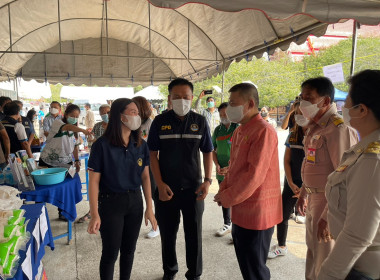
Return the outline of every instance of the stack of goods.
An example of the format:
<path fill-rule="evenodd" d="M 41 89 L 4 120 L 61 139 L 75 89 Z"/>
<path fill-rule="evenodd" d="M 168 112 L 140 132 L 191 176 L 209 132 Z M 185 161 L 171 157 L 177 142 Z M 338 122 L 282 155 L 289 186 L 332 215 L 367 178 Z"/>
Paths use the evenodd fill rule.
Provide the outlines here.
<path fill-rule="evenodd" d="M 36 165 L 34 159 L 29 159 L 25 150 L 21 150 L 17 152 L 16 151 L 16 155 L 12 154 L 10 155 L 8 160 L 9 164 L 13 177 L 14 184 L 19 190 L 24 191 L 30 191 L 35 190 L 35 188 L 32 177 L 31 178 L 30 173 L 36 169 Z"/>
<path fill-rule="evenodd" d="M 12 278 L 17 271 L 19 258 L 19 250 L 25 250 L 26 245 L 30 238 L 30 234 L 26 230 L 26 226 L 24 214 L 25 214 L 25 210 L 19 209 L 23 202 L 16 196 L 19 192 L 15 189 L 11 187 L 1 186 L 0 189 L 0 259 L 0 277 L 5 279 Z"/>

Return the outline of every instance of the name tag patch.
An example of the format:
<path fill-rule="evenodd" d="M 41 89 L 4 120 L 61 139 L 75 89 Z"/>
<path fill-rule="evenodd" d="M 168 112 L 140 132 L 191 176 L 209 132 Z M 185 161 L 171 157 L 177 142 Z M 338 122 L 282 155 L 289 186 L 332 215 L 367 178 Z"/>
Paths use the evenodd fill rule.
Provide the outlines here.
<path fill-rule="evenodd" d="M 307 162 L 309 163 L 313 163 L 313 165 L 316 161 L 316 149 L 314 148 L 308 148 L 307 155 Z"/>
<path fill-rule="evenodd" d="M 162 127 L 161 125 L 161 130 L 171 130 L 171 125 L 163 125 Z"/>

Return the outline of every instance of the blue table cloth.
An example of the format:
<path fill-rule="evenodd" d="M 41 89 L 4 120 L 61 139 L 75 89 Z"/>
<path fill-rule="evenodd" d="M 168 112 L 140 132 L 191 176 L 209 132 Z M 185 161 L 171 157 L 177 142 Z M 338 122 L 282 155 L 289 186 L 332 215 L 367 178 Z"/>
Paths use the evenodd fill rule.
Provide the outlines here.
<path fill-rule="evenodd" d="M 34 204 L 30 205 L 24 205 L 20 208 L 26 211 L 24 216 L 28 222 L 27 225 L 27 230 L 30 234 L 31 237 L 26 246 L 26 250 L 19 253 L 20 256 L 19 267 L 15 276 L 13 279 L 21 280 L 24 279 L 28 279 L 22 270 L 21 266 L 24 261 L 26 257 L 26 252 L 30 246 L 31 252 L 31 263 L 33 275 L 33 279 L 37 274 L 38 270 L 41 261 L 45 253 L 45 246 L 49 246 L 54 251 L 54 243 L 47 210 L 45 209 L 46 218 L 48 229 L 43 240 L 42 239 L 41 234 L 39 242 L 40 244 L 39 250 L 36 252 L 37 241 L 32 233 L 36 227 L 40 227 L 39 221 L 40 215 L 41 217 L 43 207 L 45 207 L 45 204 Z"/>
<path fill-rule="evenodd" d="M 35 191 L 22 192 L 19 196 L 27 201 L 44 202 L 49 203 L 62 209 L 62 215 L 66 217 L 71 222 L 75 221 L 77 215 L 76 208 L 76 204 L 82 200 L 82 195 L 81 190 L 82 186 L 79 175 L 77 174 L 72 178 L 68 175 L 63 182 L 58 184 L 45 186 L 36 184 Z"/>

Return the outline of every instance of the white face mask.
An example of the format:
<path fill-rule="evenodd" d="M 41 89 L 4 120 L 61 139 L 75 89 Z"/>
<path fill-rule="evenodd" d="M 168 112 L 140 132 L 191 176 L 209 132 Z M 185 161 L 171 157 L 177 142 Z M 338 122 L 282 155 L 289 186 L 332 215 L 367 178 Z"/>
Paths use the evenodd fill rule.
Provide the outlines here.
<path fill-rule="evenodd" d="M 305 118 L 312 119 L 316 116 L 320 109 L 318 106 L 318 104 L 325 98 L 322 98 L 318 103 L 314 104 L 311 103 L 311 102 L 303 100 L 301 100 L 300 105 L 300 109 Z"/>
<path fill-rule="evenodd" d="M 133 116 L 129 115 L 125 115 L 123 114 L 127 119 L 129 121 L 125 122 L 122 121 L 123 124 L 131 130 L 133 131 L 138 129 L 141 125 L 141 119 L 139 115 Z"/>
<path fill-rule="evenodd" d="M 306 118 L 302 115 L 296 114 L 295 116 L 295 120 L 298 125 L 302 127 L 306 127 L 309 124 L 310 120 Z"/>
<path fill-rule="evenodd" d="M 191 100 L 183 99 L 174 99 L 176 100 L 172 100 L 172 104 L 174 112 L 179 116 L 184 116 L 190 111 L 191 105 Z"/>
<path fill-rule="evenodd" d="M 354 108 L 360 105 L 360 104 L 353 106 L 350 108 L 342 107 L 342 111 L 343 119 L 345 124 L 352 127 L 351 123 L 350 122 L 352 118 L 349 114 L 349 111 Z"/>
<path fill-rule="evenodd" d="M 54 115 L 59 113 L 59 110 L 55 108 L 50 108 L 50 112 L 53 116 Z"/>
<path fill-rule="evenodd" d="M 244 105 L 236 106 L 233 107 L 229 105 L 228 106 L 226 110 L 226 113 L 228 117 L 228 118 L 231 122 L 238 123 L 243 119 L 245 115 L 244 112 Z"/>
<path fill-rule="evenodd" d="M 220 118 L 220 122 L 225 125 L 229 125 L 231 122 L 228 118 Z"/>

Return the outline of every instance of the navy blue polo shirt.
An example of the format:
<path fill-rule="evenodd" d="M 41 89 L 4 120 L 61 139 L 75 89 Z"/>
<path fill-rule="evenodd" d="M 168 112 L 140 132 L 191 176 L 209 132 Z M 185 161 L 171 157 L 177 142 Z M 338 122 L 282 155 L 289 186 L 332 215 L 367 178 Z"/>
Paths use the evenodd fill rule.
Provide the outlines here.
<path fill-rule="evenodd" d="M 29 118 L 21 116 L 22 120 L 22 124 L 24 125 L 25 129 L 28 139 L 28 141 L 30 136 L 33 132 L 35 135 L 35 131 L 33 123 Z"/>
<path fill-rule="evenodd" d="M 137 147 L 137 143 L 132 141 L 129 142 L 128 147 L 115 146 L 109 143 L 108 139 L 102 135 L 92 146 L 88 164 L 88 169 L 94 172 L 101 173 L 99 188 L 99 193 L 119 193 L 139 189 L 142 184 L 141 176 L 144 168 L 150 164 L 148 147 L 145 141 L 142 141 L 141 147 Z"/>
<path fill-rule="evenodd" d="M 202 181 L 202 177 L 200 157 L 200 151 L 204 153 L 209 153 L 213 151 L 212 138 L 211 140 L 210 130 L 205 117 L 191 111 L 185 116 L 183 120 L 179 119 L 173 110 L 171 110 L 156 117 L 151 126 L 148 138 L 148 146 L 151 151 L 159 151 L 159 163 L 162 179 L 174 192 L 179 190 L 188 189 L 197 189 Z"/>

